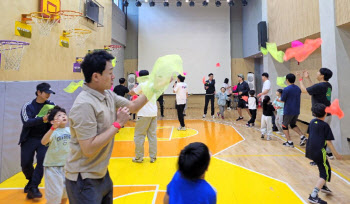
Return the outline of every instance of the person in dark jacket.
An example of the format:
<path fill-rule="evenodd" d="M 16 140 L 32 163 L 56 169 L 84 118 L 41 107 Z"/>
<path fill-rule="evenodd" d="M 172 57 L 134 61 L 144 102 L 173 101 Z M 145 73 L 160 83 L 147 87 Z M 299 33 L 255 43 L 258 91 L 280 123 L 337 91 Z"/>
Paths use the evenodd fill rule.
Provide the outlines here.
<path fill-rule="evenodd" d="M 124 97 L 126 96 L 124 95 L 129 93 L 129 89 L 125 86 L 125 83 L 126 79 L 124 78 L 120 78 L 119 81 L 120 85 L 115 86 L 114 90 L 112 91 L 114 92 L 118 95 Z"/>
<path fill-rule="evenodd" d="M 232 93 L 238 93 L 238 99 L 239 97 L 238 105 L 237 110 L 238 108 L 239 117 L 236 121 L 242 120 L 243 118 L 242 113 L 242 109 L 245 109 L 251 118 L 251 115 L 249 111 L 249 109 L 247 109 L 247 101 L 246 101 L 241 97 L 245 97 L 244 96 L 248 98 L 248 94 L 250 90 L 248 83 L 245 81 L 244 80 L 244 75 L 239 73 L 238 78 L 239 83 L 237 85 L 237 89 Z"/>
<path fill-rule="evenodd" d="M 208 105 L 210 99 L 211 102 L 211 114 L 212 118 L 216 117 L 214 115 L 215 110 L 214 107 L 215 93 L 216 95 L 215 84 L 214 75 L 211 73 L 208 75 L 209 79 L 208 81 L 207 79 L 204 85 L 205 91 L 206 89 L 205 102 L 204 113 L 203 118 L 205 118 L 207 113 Z"/>
<path fill-rule="evenodd" d="M 21 148 L 21 164 L 22 170 L 28 182 L 24 189 L 24 193 L 28 193 L 26 197 L 30 199 L 37 198 L 41 198 L 42 195 L 38 188 L 43 176 L 43 163 L 44 159 L 47 149 L 47 147 L 41 144 L 41 139 L 50 128 L 51 126 L 46 115 L 42 117 L 38 116 L 38 115 L 42 109 L 46 109 L 45 105 L 55 105 L 54 103 L 48 100 L 51 94 L 55 94 L 55 92 L 51 90 L 51 86 L 47 83 L 42 83 L 36 86 L 36 99 L 28 102 L 22 107 L 21 114 L 21 119 L 23 124 L 22 131 L 20 137 L 19 144 Z M 37 164 L 34 170 L 33 166 L 34 158 L 35 152 L 36 154 Z"/>

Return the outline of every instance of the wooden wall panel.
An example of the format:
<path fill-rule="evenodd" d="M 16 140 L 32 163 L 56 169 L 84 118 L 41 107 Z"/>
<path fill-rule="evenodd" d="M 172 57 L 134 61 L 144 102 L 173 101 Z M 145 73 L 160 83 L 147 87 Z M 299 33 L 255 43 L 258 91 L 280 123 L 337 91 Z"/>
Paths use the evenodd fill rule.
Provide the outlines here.
<path fill-rule="evenodd" d="M 339 26 L 350 22 L 350 1 L 348 0 L 335 0 L 336 18 L 336 25 Z"/>
<path fill-rule="evenodd" d="M 254 58 L 245 58 L 247 59 L 241 58 L 232 58 L 231 61 L 231 82 L 232 84 L 236 84 L 238 83 L 238 79 L 237 75 L 240 74 L 244 74 L 246 80 L 247 76 L 247 73 L 250 72 L 254 72 Z"/>
<path fill-rule="evenodd" d="M 61 24 L 56 25 L 52 30 L 49 36 L 45 37 L 39 35 L 36 24 L 32 24 L 32 39 L 16 36 L 14 35 L 15 27 L 15 21 L 20 21 L 21 14 L 26 14 L 38 11 L 39 7 L 39 0 L 20 0 L 12 1 L 4 0 L 0 2 L 0 25 L 1 29 L 0 36 L 0 40 L 10 40 L 25 41 L 30 43 L 23 57 L 19 71 L 8 70 L 4 70 L 4 59 L 2 56 L 2 65 L 0 71 L 0 81 L 14 81 L 37 80 L 66 80 L 83 79 L 83 73 L 73 73 L 73 65 L 76 57 L 84 57 L 89 49 L 103 49 L 103 46 L 111 43 L 111 29 L 112 1 L 108 0 L 97 0 L 104 8 L 104 27 L 98 27 L 85 18 L 81 19 L 80 24 L 76 27 L 93 30 L 86 42 L 85 48 L 81 49 L 76 47 L 72 39 L 70 39 L 70 48 L 64 48 L 59 46 L 59 37 L 62 33 L 63 28 Z M 83 0 L 77 0 L 71 1 L 65 0 L 61 0 L 62 9 L 78 11 Z"/>
<path fill-rule="evenodd" d="M 278 46 L 283 45 L 292 41 L 312 35 L 320 32 L 319 2 L 319 0 L 267 0 L 268 8 L 268 30 L 269 42 L 275 42 Z"/>
<path fill-rule="evenodd" d="M 293 59 L 290 64 L 291 69 L 291 73 L 296 74 L 297 71 L 308 70 L 310 74 L 310 77 L 313 83 L 317 83 L 318 82 L 316 78 L 317 74 L 317 73 L 322 66 L 321 49 L 318 49 L 316 52 L 311 55 L 304 61 L 298 65 L 298 63 Z M 307 122 L 311 121 L 313 118 L 311 110 L 311 98 L 312 97 L 307 94 L 302 94 L 301 99 L 301 113 L 299 117 L 300 120 Z M 296 84 L 296 85 L 300 85 L 298 78 Z"/>

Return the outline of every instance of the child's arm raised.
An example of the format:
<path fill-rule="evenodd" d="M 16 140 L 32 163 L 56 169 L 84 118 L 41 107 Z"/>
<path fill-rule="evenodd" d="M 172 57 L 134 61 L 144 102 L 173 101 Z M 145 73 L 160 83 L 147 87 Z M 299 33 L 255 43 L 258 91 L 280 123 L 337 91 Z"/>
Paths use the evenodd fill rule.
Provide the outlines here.
<path fill-rule="evenodd" d="M 327 146 L 330 148 L 332 153 L 333 153 L 337 160 L 341 160 L 342 158 L 343 157 L 339 154 L 338 153 L 335 149 L 331 140 L 327 140 L 326 143 L 327 141 Z"/>
<path fill-rule="evenodd" d="M 51 140 L 51 136 L 54 131 L 53 129 L 52 131 L 52 128 L 55 129 L 60 126 L 61 121 L 56 119 L 53 124 L 49 131 L 45 134 L 41 141 L 42 145 L 44 145 L 48 144 Z"/>

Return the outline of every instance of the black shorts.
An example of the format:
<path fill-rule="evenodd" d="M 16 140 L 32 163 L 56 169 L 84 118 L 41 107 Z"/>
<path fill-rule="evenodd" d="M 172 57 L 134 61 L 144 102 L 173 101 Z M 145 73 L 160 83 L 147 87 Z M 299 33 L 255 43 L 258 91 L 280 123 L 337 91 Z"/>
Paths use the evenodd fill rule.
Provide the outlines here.
<path fill-rule="evenodd" d="M 286 128 L 288 128 L 289 124 L 292 128 L 296 127 L 296 123 L 299 115 L 283 115 L 283 121 L 282 125 Z"/>
<path fill-rule="evenodd" d="M 324 150 L 323 148 L 322 153 L 318 158 L 314 158 L 313 160 L 316 164 L 318 166 L 319 172 L 319 177 L 324 179 L 326 182 L 330 182 L 331 178 L 331 167 L 327 159 L 326 152 L 325 148 Z"/>
<path fill-rule="evenodd" d="M 238 106 L 236 107 L 244 109 L 248 107 L 248 105 L 246 101 L 242 99 L 239 99 L 238 104 Z"/>

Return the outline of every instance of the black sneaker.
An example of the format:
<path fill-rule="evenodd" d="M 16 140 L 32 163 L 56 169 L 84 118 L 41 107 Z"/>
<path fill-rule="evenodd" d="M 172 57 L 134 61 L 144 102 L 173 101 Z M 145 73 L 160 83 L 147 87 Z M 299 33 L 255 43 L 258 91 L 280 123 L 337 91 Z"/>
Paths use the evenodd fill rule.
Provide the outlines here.
<path fill-rule="evenodd" d="M 328 194 L 333 194 L 333 192 L 325 185 L 320 189 L 321 191 L 322 192 Z"/>
<path fill-rule="evenodd" d="M 261 137 L 261 139 L 264 139 L 264 134 L 262 134 Z"/>
<path fill-rule="evenodd" d="M 27 198 L 30 199 L 38 198 L 42 198 L 42 195 L 38 188 L 39 187 L 31 187 L 28 191 Z"/>
<path fill-rule="evenodd" d="M 310 195 L 308 199 L 309 202 L 317 204 L 327 204 L 327 202 L 319 198 L 318 196 L 314 197 L 313 197 Z"/>
<path fill-rule="evenodd" d="M 300 145 L 300 146 L 304 146 L 306 144 L 307 140 L 307 139 L 304 135 L 302 138 L 301 136 Z"/>
<path fill-rule="evenodd" d="M 249 123 L 246 124 L 247 127 L 251 127 Z"/>
<path fill-rule="evenodd" d="M 316 163 L 312 161 L 313 162 L 310 162 L 311 167 L 312 166 L 316 166 L 317 164 Z"/>
<path fill-rule="evenodd" d="M 24 193 L 28 193 L 30 187 L 31 181 L 28 181 L 28 182 L 24 188 Z"/>
<path fill-rule="evenodd" d="M 278 130 L 277 126 L 274 126 L 273 128 L 273 132 L 277 132 Z"/>
<path fill-rule="evenodd" d="M 326 153 L 328 158 L 331 160 L 335 159 L 334 158 L 333 154 L 330 152 L 331 153 Z"/>
<path fill-rule="evenodd" d="M 240 118 L 236 119 L 236 121 L 243 120 L 243 117 L 238 117 Z"/>
<path fill-rule="evenodd" d="M 187 114 L 183 114 L 184 118 L 186 115 Z"/>
<path fill-rule="evenodd" d="M 166 116 L 162 115 L 160 116 L 163 118 Z"/>
<path fill-rule="evenodd" d="M 253 123 L 252 122 L 251 127 L 254 127 L 256 125 Z"/>
<path fill-rule="evenodd" d="M 288 141 L 282 144 L 285 146 L 290 147 L 292 147 L 293 149 L 294 145 L 293 142 L 289 143 Z"/>

